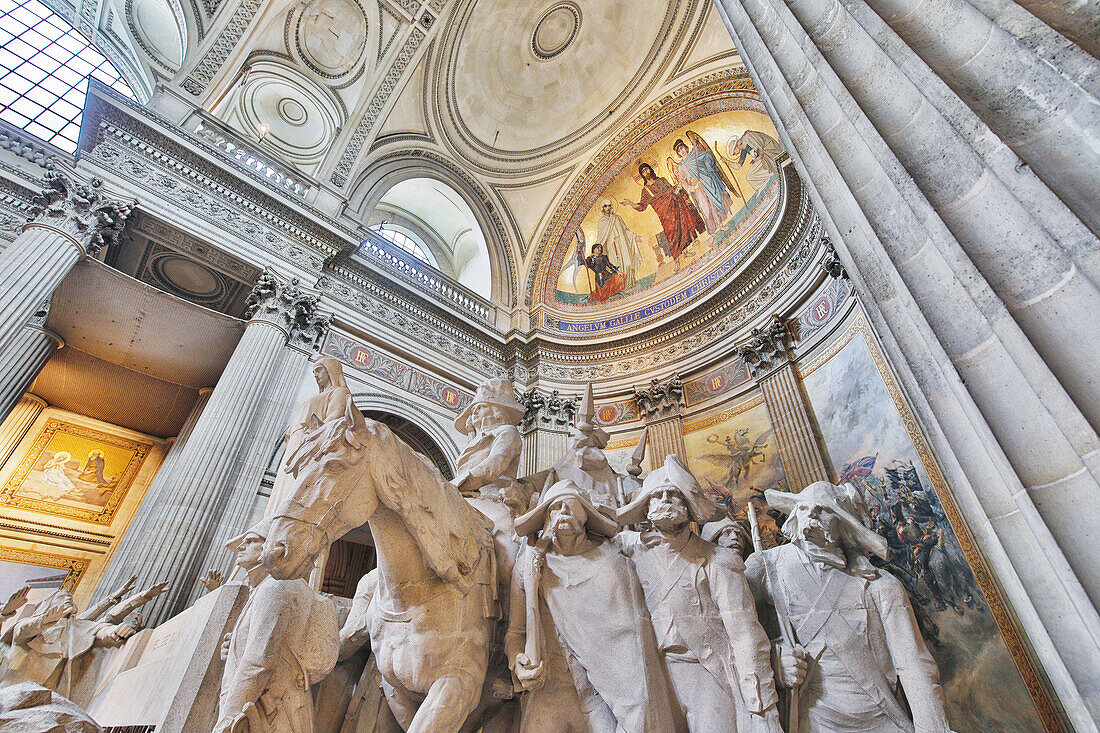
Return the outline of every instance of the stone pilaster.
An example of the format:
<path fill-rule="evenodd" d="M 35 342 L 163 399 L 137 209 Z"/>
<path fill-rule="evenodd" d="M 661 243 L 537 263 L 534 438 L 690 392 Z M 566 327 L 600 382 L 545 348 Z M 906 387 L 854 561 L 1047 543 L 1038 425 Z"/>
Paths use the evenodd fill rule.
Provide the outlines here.
<path fill-rule="evenodd" d="M 35 313 L 77 262 L 87 256 L 96 254 L 117 237 L 132 207 L 110 200 L 101 190 L 101 182 L 95 178 L 88 184 L 82 184 L 66 172 L 51 169 L 45 175 L 46 189 L 37 197 L 35 214 L 12 243 L 0 253 L 0 353 L 6 351 L 20 335 Z"/>
<path fill-rule="evenodd" d="M 32 316 L 29 322 L 0 354 L 0 420 L 4 419 L 20 400 L 39 373 L 55 352 L 64 345 L 63 340 L 44 326 L 49 307 L 48 300 Z"/>
<path fill-rule="evenodd" d="M 790 326 L 776 315 L 768 326 L 753 329 L 748 340 L 737 347 L 738 354 L 747 364 L 751 375 L 760 386 L 770 418 L 786 476 L 791 490 L 798 491 L 813 482 L 832 479 L 810 405 L 791 362 L 789 349 L 791 337 Z"/>
<path fill-rule="evenodd" d="M 1064 157 L 1086 144 L 1064 142 L 1092 132 L 1098 104 L 1093 92 L 1068 86 L 1067 79 L 1096 78 L 1100 62 L 1081 54 L 1049 27 L 1029 26 L 1057 43 L 1029 46 L 1016 35 L 1023 26 L 996 23 L 994 16 L 1022 18 L 1014 3 L 960 0 L 924 5 L 903 0 L 716 0 L 716 4 L 826 225 L 837 240 L 838 252 L 941 460 L 962 512 L 971 525 L 1075 726 L 1092 730 L 1100 720 L 1094 660 L 1100 656 L 1100 568 L 1093 556 L 1090 530 L 1100 519 L 1095 497 L 1100 490 L 1100 395 L 1094 380 L 1100 321 L 1079 315 L 1094 312 L 1100 253 L 1095 235 L 1097 210 L 1081 192 L 1095 189 L 1096 147 L 1062 167 Z M 1077 3 L 1077 19 L 1087 26 L 1096 12 Z M 1020 5 L 1066 10 L 1069 4 L 1029 2 Z M 1020 232 L 1039 234 L 1034 252 Z"/>
<path fill-rule="evenodd" d="M 24 393 L 0 424 L 0 469 L 14 452 L 20 441 L 24 438 L 35 421 L 47 405 L 46 401 L 30 393 Z"/>
<path fill-rule="evenodd" d="M 650 386 L 642 389 L 635 388 L 634 401 L 645 421 L 648 435 L 648 451 L 651 466 L 661 466 L 668 455 L 675 454 L 686 460 L 686 448 L 684 440 L 682 417 L 682 409 L 685 405 L 683 383 L 677 374 L 664 383 L 656 379 L 651 380 Z"/>
<path fill-rule="evenodd" d="M 567 445 L 568 435 L 577 407 L 577 400 L 562 398 L 556 389 L 547 395 L 533 389 L 521 395 L 520 400 L 526 408 L 526 412 L 520 424 L 522 447 L 520 472 L 522 476 L 529 476 L 551 466 L 564 455 Z"/>
<path fill-rule="evenodd" d="M 284 373 L 293 350 L 287 346 L 300 338 L 299 331 L 316 326 L 316 297 L 304 293 L 295 282 L 284 283 L 265 271 L 250 296 L 243 336 L 206 404 L 167 469 L 158 471 L 132 524 L 113 557 L 96 594 L 106 593 L 133 574 L 138 576 L 140 586 L 167 580 L 172 588 L 144 609 L 150 624 L 157 624 L 182 610 L 193 595 L 195 582 L 205 573 L 210 546 L 230 528 L 230 519 L 248 514 L 239 507 L 255 500 L 255 485 L 246 491 L 239 482 L 243 466 L 249 463 L 256 452 L 268 453 L 273 447 L 270 403 L 273 386 L 283 389 L 292 381 Z M 294 394 L 280 398 L 288 404 Z"/>

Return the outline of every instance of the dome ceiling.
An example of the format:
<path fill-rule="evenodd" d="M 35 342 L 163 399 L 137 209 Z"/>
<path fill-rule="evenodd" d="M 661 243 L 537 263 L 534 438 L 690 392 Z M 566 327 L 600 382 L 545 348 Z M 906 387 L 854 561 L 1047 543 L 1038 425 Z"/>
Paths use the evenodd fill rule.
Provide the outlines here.
<path fill-rule="evenodd" d="M 629 3 L 609 3 L 598 0 L 563 0 L 547 3 L 521 3 L 498 0 L 474 0 L 458 7 L 439 55 L 437 113 L 446 137 L 464 158 L 490 169 L 517 167 L 522 170 L 559 162 L 598 141 L 598 134 L 612 129 L 653 86 L 683 38 L 698 5 L 688 1 L 639 0 Z"/>

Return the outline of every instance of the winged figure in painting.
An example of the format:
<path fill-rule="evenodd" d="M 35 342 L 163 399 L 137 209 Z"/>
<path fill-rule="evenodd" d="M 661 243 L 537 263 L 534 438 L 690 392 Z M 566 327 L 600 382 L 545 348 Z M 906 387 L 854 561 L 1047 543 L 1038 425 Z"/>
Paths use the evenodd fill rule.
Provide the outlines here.
<path fill-rule="evenodd" d="M 732 437 L 728 435 L 721 438 L 716 434 L 712 434 L 707 437 L 708 442 L 720 445 L 725 451 L 706 454 L 702 458 L 711 463 L 726 469 L 726 473 L 720 483 L 731 490 L 739 488 L 742 480 L 747 478 L 752 466 L 757 463 L 762 464 L 767 460 L 765 449 L 773 430 L 766 430 L 751 441 L 748 436 L 749 430 L 745 429 L 736 430 Z"/>

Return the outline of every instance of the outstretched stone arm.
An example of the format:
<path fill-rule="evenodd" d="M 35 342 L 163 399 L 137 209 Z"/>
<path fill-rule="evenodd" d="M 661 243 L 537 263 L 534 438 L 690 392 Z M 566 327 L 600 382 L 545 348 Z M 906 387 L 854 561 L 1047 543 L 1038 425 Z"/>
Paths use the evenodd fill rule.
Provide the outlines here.
<path fill-rule="evenodd" d="M 133 595 L 111 608 L 104 620 L 109 623 L 114 624 L 120 623 L 124 619 L 132 612 L 154 598 L 162 594 L 168 590 L 168 582 L 163 582 L 154 585 L 139 593 Z"/>
<path fill-rule="evenodd" d="M 731 550 L 719 550 L 711 564 L 711 588 L 713 597 L 719 609 L 729 641 L 739 679 L 729 681 L 739 686 L 749 713 L 762 716 L 766 711 L 775 709 L 778 699 L 774 684 L 771 662 L 771 643 L 758 619 L 755 601 L 748 582 L 742 570 L 743 564 Z"/>
<path fill-rule="evenodd" d="M 916 733 L 951 733 L 944 708 L 945 702 L 937 665 L 926 647 L 904 588 L 896 578 L 884 574 L 872 586 L 872 596 L 882 621 L 889 652 L 911 710 Z"/>
<path fill-rule="evenodd" d="M 122 599 L 133 587 L 137 579 L 137 575 L 132 575 L 125 584 L 103 599 L 80 614 L 78 618 L 86 620 L 96 620 L 104 613 L 113 606 L 119 603 Z"/>

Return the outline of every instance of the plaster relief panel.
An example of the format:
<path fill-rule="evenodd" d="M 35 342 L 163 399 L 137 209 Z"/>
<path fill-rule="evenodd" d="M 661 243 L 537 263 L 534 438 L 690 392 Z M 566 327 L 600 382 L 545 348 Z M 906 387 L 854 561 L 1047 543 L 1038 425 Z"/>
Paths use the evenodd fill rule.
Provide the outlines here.
<path fill-rule="evenodd" d="M 292 163 L 306 173 L 311 173 L 326 153 L 345 120 L 345 112 L 331 91 L 322 87 L 300 71 L 277 59 L 257 59 L 247 67 L 222 115 L 227 122 L 243 132 L 247 137 L 273 149 L 284 160 Z"/>
<path fill-rule="evenodd" d="M 312 71 L 329 80 L 338 80 L 361 66 L 367 45 L 368 23 L 364 9 L 355 0 L 314 0 L 301 7 L 290 20 L 294 27 L 292 49 Z"/>

